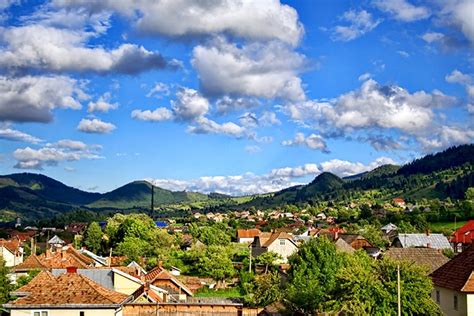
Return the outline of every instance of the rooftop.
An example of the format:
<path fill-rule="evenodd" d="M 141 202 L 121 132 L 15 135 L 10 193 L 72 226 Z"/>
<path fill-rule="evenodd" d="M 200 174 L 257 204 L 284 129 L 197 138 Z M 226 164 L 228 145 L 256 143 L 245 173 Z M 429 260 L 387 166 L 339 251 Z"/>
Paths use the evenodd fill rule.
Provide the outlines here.
<path fill-rule="evenodd" d="M 445 288 L 465 292 L 474 293 L 474 246 L 472 246 L 461 253 L 457 255 L 452 259 L 432 273 L 431 275 L 434 285 Z"/>
<path fill-rule="evenodd" d="M 391 248 L 383 255 L 394 260 L 405 261 L 411 262 L 420 265 L 427 267 L 429 269 L 429 273 L 433 272 L 444 264 L 450 260 L 442 254 L 438 249 L 428 248 Z"/>
<path fill-rule="evenodd" d="M 412 247 L 429 247 L 437 249 L 445 249 L 452 248 L 447 238 L 442 234 L 424 234 L 418 233 L 420 234 L 399 234 L 397 238 L 400 242 L 403 248 Z"/>
<path fill-rule="evenodd" d="M 450 239 L 450 242 L 455 243 L 459 243 L 468 244 L 472 243 L 473 240 L 474 242 L 474 220 L 469 220 L 466 224 L 461 227 L 454 232 L 453 233 Z"/>

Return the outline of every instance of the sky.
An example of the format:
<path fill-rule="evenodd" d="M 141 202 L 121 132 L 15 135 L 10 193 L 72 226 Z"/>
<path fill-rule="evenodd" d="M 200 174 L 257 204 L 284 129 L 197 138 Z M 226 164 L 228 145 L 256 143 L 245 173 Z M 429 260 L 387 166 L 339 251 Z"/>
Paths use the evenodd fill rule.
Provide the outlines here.
<path fill-rule="evenodd" d="M 323 171 L 343 176 L 364 172 L 388 163 L 402 164 L 420 156 L 474 141 L 474 0 L 364 0 L 360 1 L 306 0 L 291 1 L 267 0 L 57 0 L 48 1 L 0 0 L 0 174 L 23 172 L 42 173 L 72 186 L 89 191 L 106 192 L 134 180 L 146 179 L 166 189 L 222 193 L 240 195 L 275 191 L 296 184 L 307 183 Z"/>

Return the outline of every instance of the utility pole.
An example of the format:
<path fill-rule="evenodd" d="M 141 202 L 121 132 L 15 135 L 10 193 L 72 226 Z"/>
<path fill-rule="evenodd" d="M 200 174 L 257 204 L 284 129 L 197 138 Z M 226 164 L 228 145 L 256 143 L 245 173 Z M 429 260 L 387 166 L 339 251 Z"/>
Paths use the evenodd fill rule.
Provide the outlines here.
<path fill-rule="evenodd" d="M 253 244 L 250 244 L 249 247 L 249 273 L 251 273 L 252 260 L 251 245 Z"/>
<path fill-rule="evenodd" d="M 398 316 L 401 316 L 401 297 L 400 280 L 400 266 L 398 263 L 397 268 L 397 294 L 398 312 Z"/>

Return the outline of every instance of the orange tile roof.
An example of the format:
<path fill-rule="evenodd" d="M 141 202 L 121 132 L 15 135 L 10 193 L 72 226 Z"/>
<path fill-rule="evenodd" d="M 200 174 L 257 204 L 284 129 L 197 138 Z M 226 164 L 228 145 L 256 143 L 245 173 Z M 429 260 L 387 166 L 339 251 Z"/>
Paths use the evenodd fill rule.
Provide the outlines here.
<path fill-rule="evenodd" d="M 14 238 L 10 240 L 0 239 L 0 247 L 3 247 L 10 251 L 10 252 L 14 254 L 18 252 L 21 244 L 19 239 L 18 238 Z"/>
<path fill-rule="evenodd" d="M 89 305 L 117 305 L 123 303 L 130 296 L 113 291 L 105 288 L 99 284 L 82 275 L 75 273 L 65 273 L 48 281 L 40 288 L 35 288 L 30 295 L 17 299 L 9 304 L 11 308 L 22 307 L 30 305 L 63 306 L 80 304 Z"/>
<path fill-rule="evenodd" d="M 474 293 L 474 245 L 473 245 L 449 261 L 431 274 L 434 285 L 441 287 L 459 291 Z"/>
<path fill-rule="evenodd" d="M 192 296 L 193 292 L 188 288 L 179 280 L 168 272 L 167 270 L 160 266 L 157 266 L 150 271 L 145 275 L 145 279 L 146 281 L 151 283 L 152 285 L 155 280 L 169 280 L 176 284 L 176 285 L 184 290 L 187 294 Z"/>
<path fill-rule="evenodd" d="M 237 232 L 237 238 L 253 238 L 259 235 L 262 232 L 258 229 L 238 229 Z"/>
<path fill-rule="evenodd" d="M 22 296 L 26 294 L 24 293 L 30 293 L 35 292 L 41 289 L 44 285 L 49 283 L 51 281 L 55 280 L 54 276 L 51 272 L 47 271 L 42 271 L 37 275 L 27 284 L 21 287 L 14 291 L 15 295 L 18 296 Z"/>
<path fill-rule="evenodd" d="M 68 267 L 85 268 L 92 267 L 94 260 L 80 253 L 71 246 L 67 246 L 67 250 L 61 250 L 54 252 L 47 251 L 47 252 L 40 255 L 30 255 L 24 262 L 19 264 L 20 265 L 15 266 L 14 271 L 21 271 L 35 269 L 39 269 L 41 270 L 57 268 L 60 269 L 64 269 Z"/>

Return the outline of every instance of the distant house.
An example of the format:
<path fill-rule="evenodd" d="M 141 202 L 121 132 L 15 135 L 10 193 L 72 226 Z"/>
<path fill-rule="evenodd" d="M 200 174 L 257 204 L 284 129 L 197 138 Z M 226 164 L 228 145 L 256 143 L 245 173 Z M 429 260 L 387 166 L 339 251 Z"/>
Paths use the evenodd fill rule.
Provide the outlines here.
<path fill-rule="evenodd" d="M 453 233 L 450 238 L 450 242 L 454 250 L 454 252 L 458 253 L 470 247 L 474 240 L 474 220 L 469 220 L 466 224 L 461 227 L 454 232 Z"/>
<path fill-rule="evenodd" d="M 391 223 L 388 224 L 383 226 L 381 229 L 384 234 L 387 235 L 391 234 L 392 232 L 396 232 L 398 229 L 399 228 L 395 225 Z"/>
<path fill-rule="evenodd" d="M 237 232 L 237 242 L 240 243 L 249 243 L 253 242 L 254 238 L 262 233 L 261 232 L 259 229 L 238 229 Z"/>
<path fill-rule="evenodd" d="M 3 305 L 4 308 L 10 309 L 10 315 L 15 316 L 25 315 L 40 316 L 85 315 L 117 316 L 122 314 L 123 304 L 132 300 L 131 296 L 113 291 L 104 287 L 88 278 L 77 273 L 75 269 L 71 268 L 68 272 L 56 277 L 48 272 L 40 273 L 28 284 L 15 292 L 22 295 L 15 300 Z"/>
<path fill-rule="evenodd" d="M 445 256 L 442 253 L 439 249 L 429 248 L 391 248 L 385 252 L 383 256 L 393 260 L 400 261 L 404 261 L 416 264 L 417 265 L 425 267 L 427 270 L 428 274 L 431 273 L 450 260 Z"/>
<path fill-rule="evenodd" d="M 257 257 L 262 254 L 266 252 L 271 251 L 276 253 L 280 255 L 282 259 L 280 261 L 281 263 L 285 263 L 288 261 L 288 257 L 290 256 L 298 250 L 298 246 L 293 240 L 293 236 L 287 233 L 281 232 L 277 233 L 262 233 L 258 236 L 255 237 L 252 243 L 252 256 Z"/>
<path fill-rule="evenodd" d="M 397 206 L 404 208 L 406 205 L 405 200 L 402 198 L 395 198 L 393 199 L 392 200 L 393 204 L 395 204 Z"/>
<path fill-rule="evenodd" d="M 23 262 L 23 253 L 24 251 L 21 242 L 18 238 L 13 238 L 9 240 L 0 239 L 0 255 L 3 259 L 6 267 L 12 267 L 17 265 Z"/>
<path fill-rule="evenodd" d="M 393 241 L 392 246 L 398 248 L 421 247 L 431 248 L 438 249 L 450 249 L 451 246 L 447 238 L 442 234 L 434 234 L 428 233 L 424 234 L 418 233 L 413 234 L 399 234 Z"/>
<path fill-rule="evenodd" d="M 339 239 L 343 240 L 349 245 L 356 250 L 368 248 L 373 247 L 371 243 L 364 237 L 360 235 L 354 234 L 339 234 Z"/>
<path fill-rule="evenodd" d="M 48 240 L 47 244 L 49 249 L 54 250 L 60 248 L 66 245 L 66 242 L 60 238 L 56 235 L 49 240 Z"/>
<path fill-rule="evenodd" d="M 439 305 L 445 315 L 459 316 L 464 315 L 469 316 L 474 315 L 474 246 L 471 246 L 446 263 L 430 275 L 434 285 L 434 289 L 432 293 L 432 297 Z"/>
<path fill-rule="evenodd" d="M 86 229 L 88 225 L 87 223 L 71 223 L 65 226 L 65 230 L 74 234 L 82 234 Z"/>

